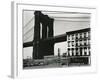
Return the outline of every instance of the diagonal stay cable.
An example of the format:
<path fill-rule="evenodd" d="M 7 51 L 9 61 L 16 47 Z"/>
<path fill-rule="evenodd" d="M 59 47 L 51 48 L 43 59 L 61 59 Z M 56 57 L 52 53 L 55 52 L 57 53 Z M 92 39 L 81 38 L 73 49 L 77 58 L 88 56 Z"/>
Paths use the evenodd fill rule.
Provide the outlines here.
<path fill-rule="evenodd" d="M 31 22 L 34 18 L 33 16 L 25 25 L 23 28 L 26 28 Z"/>
<path fill-rule="evenodd" d="M 32 32 L 30 35 L 31 36 L 25 37 L 27 38 L 23 40 L 25 41 L 28 40 L 33 34 Z"/>
<path fill-rule="evenodd" d="M 32 32 L 30 31 L 34 29 L 33 25 L 32 28 L 31 28 L 23 35 L 25 36 L 30 32 Z"/>

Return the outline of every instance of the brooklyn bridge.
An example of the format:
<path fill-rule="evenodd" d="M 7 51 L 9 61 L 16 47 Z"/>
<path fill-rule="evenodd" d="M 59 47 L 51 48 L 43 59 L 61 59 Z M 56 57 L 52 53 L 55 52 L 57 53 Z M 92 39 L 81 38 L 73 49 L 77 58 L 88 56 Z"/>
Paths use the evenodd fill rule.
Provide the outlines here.
<path fill-rule="evenodd" d="M 42 60 L 43 64 L 44 62 L 44 58 L 46 59 L 45 57 L 49 58 L 49 56 L 53 55 L 53 60 L 53 62 L 58 63 L 66 64 L 67 65 L 71 64 L 86 65 L 90 65 L 90 59 L 91 61 L 90 57 L 91 53 L 90 52 L 90 28 L 86 28 L 72 31 L 66 32 L 63 34 L 59 34 L 61 35 L 54 36 L 54 21 L 55 19 L 48 16 L 49 15 L 44 14 L 40 11 L 35 11 L 34 14 L 34 21 L 35 19 L 34 24 L 34 32 L 33 36 L 34 36 L 32 41 L 26 42 L 23 43 L 23 48 L 32 47 L 33 49 L 32 56 L 32 60 Z M 54 58 L 55 57 L 54 54 L 54 46 L 55 44 L 61 42 L 65 42 L 63 41 L 67 41 L 66 43 L 67 47 L 67 51 L 65 55 L 61 56 L 60 53 L 59 48 L 58 51 L 58 57 L 56 58 Z M 34 66 L 34 62 L 32 62 L 33 64 Z M 70 39 L 71 37 L 72 39 L 72 40 Z M 24 60 L 25 65 L 26 64 Z M 41 63 L 41 62 L 42 61 L 38 62 Z"/>
<path fill-rule="evenodd" d="M 58 42 L 61 42 L 66 41 L 66 33 L 61 35 L 57 36 L 54 37 L 54 33 L 53 26 L 54 19 L 49 17 L 48 15 L 45 15 L 40 12 L 41 11 L 37 11 L 33 14 L 35 14 L 35 20 L 34 33 L 34 37 L 33 41 L 29 42 L 23 44 L 23 47 L 27 47 L 34 46 L 33 49 L 33 59 L 43 59 L 44 56 L 49 55 L 54 55 L 54 44 Z M 42 39 L 40 36 L 40 31 L 42 25 Z"/>

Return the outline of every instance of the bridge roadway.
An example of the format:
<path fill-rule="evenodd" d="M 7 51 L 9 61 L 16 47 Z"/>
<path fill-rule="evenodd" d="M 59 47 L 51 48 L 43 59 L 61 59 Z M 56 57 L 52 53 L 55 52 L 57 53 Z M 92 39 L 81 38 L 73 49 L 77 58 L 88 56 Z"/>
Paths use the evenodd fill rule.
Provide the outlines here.
<path fill-rule="evenodd" d="M 66 32 L 65 34 L 58 35 L 53 37 L 49 37 L 46 39 L 40 39 L 40 42 L 44 42 L 49 41 L 55 43 L 66 41 L 67 41 L 67 36 L 68 34 L 72 34 L 84 32 L 90 31 L 90 28 L 86 28 L 84 29 L 73 31 Z M 23 43 L 23 47 L 25 48 L 26 47 L 30 47 L 34 45 L 34 40 L 29 42 Z M 38 40 L 37 43 L 39 42 Z"/>
<path fill-rule="evenodd" d="M 48 37 L 47 39 L 40 39 L 40 43 L 41 42 L 51 41 L 55 43 L 66 41 L 67 35 L 66 37 L 66 33 L 64 34 L 52 37 Z M 29 42 L 23 43 L 23 47 L 25 48 L 26 47 L 30 47 L 34 45 L 34 40 Z M 38 40 L 37 43 L 39 42 Z"/>

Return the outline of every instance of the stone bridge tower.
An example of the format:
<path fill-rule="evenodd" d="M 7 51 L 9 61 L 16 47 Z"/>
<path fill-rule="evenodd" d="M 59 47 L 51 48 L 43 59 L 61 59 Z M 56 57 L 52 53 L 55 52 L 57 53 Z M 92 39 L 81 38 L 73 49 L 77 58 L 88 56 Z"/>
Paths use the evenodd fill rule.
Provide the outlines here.
<path fill-rule="evenodd" d="M 43 15 L 45 14 L 41 13 L 41 11 L 36 11 L 34 12 L 35 18 L 34 32 L 34 36 L 33 41 L 34 39 L 33 48 L 33 59 L 43 59 L 44 56 L 50 55 L 54 55 L 54 41 L 53 40 L 49 41 L 51 40 L 45 40 L 48 38 L 53 37 L 54 33 L 53 27 L 54 19 L 49 17 L 48 15 Z M 43 34 L 42 35 L 42 36 L 39 35 Z"/>

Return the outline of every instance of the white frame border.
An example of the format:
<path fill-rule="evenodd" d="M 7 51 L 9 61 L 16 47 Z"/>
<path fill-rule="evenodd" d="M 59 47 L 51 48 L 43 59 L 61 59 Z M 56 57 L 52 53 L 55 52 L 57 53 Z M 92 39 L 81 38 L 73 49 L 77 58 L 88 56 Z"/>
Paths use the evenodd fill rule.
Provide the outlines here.
<path fill-rule="evenodd" d="M 95 51 L 96 52 L 94 43 L 96 43 L 92 39 L 96 37 L 92 34 L 96 34 L 95 33 L 95 29 L 94 29 L 96 25 L 96 8 L 92 8 L 80 7 L 62 6 L 48 5 L 29 4 L 14 2 L 12 2 L 12 21 L 11 19 L 12 25 L 12 55 L 11 53 L 12 62 L 10 63 L 12 63 L 11 67 L 12 65 L 11 72 L 11 76 L 14 78 L 32 77 L 36 77 L 40 76 L 38 77 L 52 76 L 56 76 L 69 74 L 76 73 L 87 73 L 96 72 L 97 70 L 97 62 L 96 55 Z M 91 61 L 92 63 L 91 67 L 81 67 L 77 68 L 79 67 L 71 68 L 55 68 L 39 69 L 27 70 L 23 70 L 22 63 L 22 48 L 23 50 L 22 43 L 23 45 L 22 40 L 22 35 L 19 34 L 22 34 L 22 13 L 23 9 L 38 10 L 38 9 L 40 10 L 57 11 L 57 10 L 60 11 L 79 12 L 91 13 L 91 25 L 90 23 L 91 29 L 91 33 L 92 31 L 91 35 L 92 35 L 91 40 L 92 48 L 91 48 L 93 56 L 92 54 L 91 59 L 92 57 Z"/>

